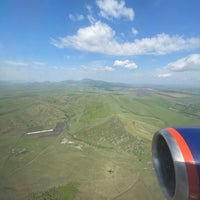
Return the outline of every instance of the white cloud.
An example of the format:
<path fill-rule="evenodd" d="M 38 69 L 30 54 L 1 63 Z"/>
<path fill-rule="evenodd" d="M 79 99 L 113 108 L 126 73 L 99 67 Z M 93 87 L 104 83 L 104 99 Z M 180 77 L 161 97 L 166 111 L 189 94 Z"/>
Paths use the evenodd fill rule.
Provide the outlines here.
<path fill-rule="evenodd" d="M 41 66 L 39 67 L 44 66 L 47 64 L 45 62 L 37 61 L 30 62 L 18 61 L 12 60 L 8 60 L 3 62 L 8 66 L 24 67 L 33 66 Z"/>
<path fill-rule="evenodd" d="M 28 62 L 20 61 L 11 60 L 7 61 L 4 61 L 0 62 L 0 80 L 4 80 L 8 81 L 13 80 L 18 81 L 60 81 L 64 80 L 84 78 L 80 69 L 69 68 L 65 66 L 51 66 L 49 65 L 45 62 L 32 61 Z"/>
<path fill-rule="evenodd" d="M 93 10 L 92 6 L 88 4 L 86 6 L 87 11 L 91 14 L 92 14 Z"/>
<path fill-rule="evenodd" d="M 5 61 L 5 64 L 12 66 L 20 66 L 18 67 L 28 66 L 28 63 L 20 61 L 15 61 L 7 60 L 9 61 Z"/>
<path fill-rule="evenodd" d="M 98 7 L 100 8 L 100 15 L 105 18 L 107 19 L 116 18 L 125 17 L 129 19 L 129 20 L 133 20 L 134 18 L 134 10 L 131 8 L 127 8 L 125 5 L 125 1 L 123 0 L 119 1 L 115 0 L 97 0 L 96 2 Z"/>
<path fill-rule="evenodd" d="M 131 30 L 133 34 L 133 35 L 137 35 L 138 34 L 138 30 L 134 28 L 131 29 L 133 30 Z"/>
<path fill-rule="evenodd" d="M 136 70 L 138 68 L 137 64 L 128 60 L 115 60 L 114 64 L 112 65 L 115 67 L 123 67 L 130 70 Z"/>
<path fill-rule="evenodd" d="M 84 16 L 82 15 L 75 15 L 69 14 L 69 19 L 73 21 L 80 21 L 84 20 Z"/>
<path fill-rule="evenodd" d="M 131 50 L 135 52 L 135 54 L 147 54 L 162 55 L 182 50 L 197 48 L 200 48 L 200 38 L 193 38 L 185 39 L 180 36 L 174 35 L 176 36 L 170 36 L 166 34 L 162 33 L 164 34 L 159 34 L 154 37 L 150 38 L 145 38 L 138 40 L 140 39 L 135 40 L 134 43 L 128 43 L 129 49 L 128 48 L 129 52 Z"/>
<path fill-rule="evenodd" d="M 137 69 L 139 67 L 134 63 L 131 63 L 127 64 L 124 66 L 126 69 L 133 70 Z"/>
<path fill-rule="evenodd" d="M 105 49 L 113 39 L 115 33 L 109 26 L 98 21 L 94 24 L 90 26 L 85 28 L 81 28 L 78 30 L 76 35 L 72 36 L 68 36 L 63 38 L 59 38 L 59 40 L 52 40 L 52 44 L 57 47 L 60 48 L 62 48 L 70 46 L 80 50 L 85 50 L 95 52 L 106 52 L 107 50 Z"/>
<path fill-rule="evenodd" d="M 131 62 L 128 60 L 123 60 L 125 61 L 119 60 L 115 60 L 114 65 L 116 67 L 120 67 L 128 64 Z"/>
<path fill-rule="evenodd" d="M 169 63 L 166 67 L 168 69 L 172 71 L 178 72 L 191 71 L 196 70 L 200 70 L 200 54 L 192 54 L 188 56 L 180 59 L 174 62 Z"/>
<path fill-rule="evenodd" d="M 158 74 L 158 77 L 161 78 L 168 78 L 172 76 L 172 74 L 170 73 L 166 73 L 162 74 Z"/>
<path fill-rule="evenodd" d="M 87 17 L 87 18 L 91 24 L 94 24 L 96 21 L 97 23 L 97 21 L 93 14 L 93 9 L 91 5 L 86 5 L 86 8 L 88 12 Z"/>
<path fill-rule="evenodd" d="M 71 14 L 69 14 L 69 19 L 73 21 L 75 21 L 75 16 Z"/>
<path fill-rule="evenodd" d="M 112 67 L 107 66 L 103 68 L 105 72 L 106 71 L 114 71 L 116 70 Z"/>
<path fill-rule="evenodd" d="M 96 24 L 94 23 L 98 21 L 91 15 L 87 15 L 87 18 L 91 24 Z"/>
<path fill-rule="evenodd" d="M 112 67 L 108 66 L 97 66 L 95 67 L 83 67 L 83 69 L 94 71 L 106 71 L 111 72 L 116 70 Z"/>
<path fill-rule="evenodd" d="M 46 66 L 46 63 L 44 62 L 35 61 L 31 63 L 33 63 L 33 65 L 39 66 L 43 67 L 41 66 Z"/>
<path fill-rule="evenodd" d="M 30 76 L 31 74 L 32 73 L 28 73 L 30 68 L 29 67 L 29 63 L 23 61 L 7 60 L 9 61 L 5 61 L 1 63 L 0 64 L 0 79 L 3 80 L 23 80 Z"/>
<path fill-rule="evenodd" d="M 52 38 L 51 43 L 58 48 L 64 48 L 69 47 L 84 51 L 96 52 L 105 54 L 110 55 L 128 55 L 126 56 L 135 55 L 163 55 L 184 50 L 196 49 L 200 48 L 200 38 L 184 38 L 178 35 L 172 36 L 163 33 L 150 38 L 135 39 L 133 42 L 118 42 L 115 35 L 115 31 L 111 27 L 104 23 L 98 21 L 93 24 L 87 27 L 78 29 L 76 35 L 62 37 L 56 40 Z"/>

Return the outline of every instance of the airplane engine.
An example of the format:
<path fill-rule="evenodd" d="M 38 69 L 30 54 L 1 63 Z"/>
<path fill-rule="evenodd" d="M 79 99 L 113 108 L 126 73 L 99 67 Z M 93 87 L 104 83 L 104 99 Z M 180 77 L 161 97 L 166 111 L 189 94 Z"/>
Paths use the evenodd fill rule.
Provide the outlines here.
<path fill-rule="evenodd" d="M 159 131 L 154 135 L 152 143 L 152 153 L 153 163 L 157 176 L 160 185 L 163 192 L 168 200 L 200 200 L 200 127 L 178 127 L 174 128 L 169 128 L 163 129 Z"/>

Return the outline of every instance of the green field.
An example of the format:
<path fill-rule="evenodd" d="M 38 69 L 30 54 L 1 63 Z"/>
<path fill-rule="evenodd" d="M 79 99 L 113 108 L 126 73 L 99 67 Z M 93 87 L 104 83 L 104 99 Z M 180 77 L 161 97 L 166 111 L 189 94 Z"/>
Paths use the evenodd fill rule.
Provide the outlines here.
<path fill-rule="evenodd" d="M 200 126 L 200 91 L 183 89 L 170 90 L 159 88 L 139 88 L 115 84 L 117 85 L 102 82 L 84 81 L 80 83 L 73 82 L 53 83 L 7 84 L 0 84 L 0 200 L 7 200 L 48 200 L 52 199 L 89 200 L 159 200 L 164 199 L 157 182 L 151 160 L 151 142 L 153 134 L 159 129 L 169 126 Z M 27 132 L 51 129 L 59 122 L 65 122 L 65 129 L 60 134 L 42 137 L 42 134 L 26 135 Z"/>

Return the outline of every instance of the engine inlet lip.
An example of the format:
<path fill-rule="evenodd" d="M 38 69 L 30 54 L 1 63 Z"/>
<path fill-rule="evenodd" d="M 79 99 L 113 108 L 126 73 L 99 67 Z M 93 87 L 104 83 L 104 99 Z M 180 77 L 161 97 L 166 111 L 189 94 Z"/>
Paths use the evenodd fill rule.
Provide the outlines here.
<path fill-rule="evenodd" d="M 168 200 L 172 200 L 179 199 L 184 200 L 188 199 L 189 189 L 188 181 L 187 172 L 183 156 L 179 147 L 177 143 L 171 134 L 166 129 L 162 129 L 154 135 L 152 143 L 152 153 L 153 163 L 157 176 L 157 178 L 160 184 L 162 190 Z M 165 156 L 171 157 L 172 161 L 171 165 L 174 165 L 170 167 L 172 167 L 174 171 L 174 179 L 172 174 L 172 183 L 174 186 L 167 184 L 166 176 L 165 172 L 168 170 L 164 169 L 165 167 L 165 162 L 163 157 L 166 155 L 160 153 L 162 147 L 161 142 L 162 140 L 168 148 L 167 149 L 166 154 L 171 154 Z"/>

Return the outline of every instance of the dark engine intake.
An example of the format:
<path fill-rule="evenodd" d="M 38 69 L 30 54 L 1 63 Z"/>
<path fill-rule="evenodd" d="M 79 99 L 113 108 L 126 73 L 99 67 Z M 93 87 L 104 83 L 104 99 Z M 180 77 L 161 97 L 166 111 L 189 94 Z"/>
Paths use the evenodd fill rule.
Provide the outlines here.
<path fill-rule="evenodd" d="M 152 154 L 154 167 L 155 169 L 160 186 L 167 199 L 172 200 L 200 200 L 200 127 L 180 127 L 176 128 L 169 128 L 163 129 L 159 131 L 154 135 L 152 143 Z"/>

